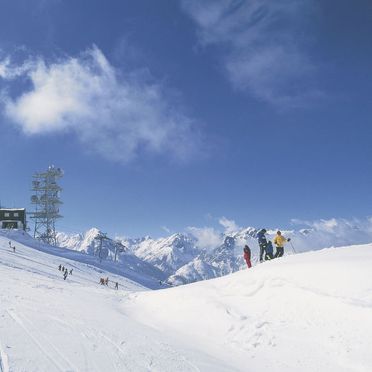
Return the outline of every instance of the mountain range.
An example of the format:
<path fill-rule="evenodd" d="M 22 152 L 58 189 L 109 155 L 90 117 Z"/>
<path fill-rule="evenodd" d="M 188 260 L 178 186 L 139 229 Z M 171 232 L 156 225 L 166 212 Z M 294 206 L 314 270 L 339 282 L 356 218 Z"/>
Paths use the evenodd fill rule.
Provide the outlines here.
<path fill-rule="evenodd" d="M 115 261 L 120 265 L 135 257 L 139 268 L 144 265 L 151 265 L 154 269 L 153 276 L 165 284 L 172 285 L 179 285 L 222 276 L 238 271 L 246 267 L 242 254 L 242 248 L 246 243 L 251 247 L 253 260 L 257 260 L 258 250 L 258 245 L 256 241 L 257 228 L 249 227 L 233 232 L 221 233 L 219 237 L 219 244 L 213 247 L 201 247 L 197 237 L 191 233 L 176 233 L 166 237 L 157 239 L 146 237 L 135 239 L 122 238 L 118 239 L 104 239 L 101 246 L 99 238 L 102 234 L 99 229 L 93 228 L 82 234 L 75 234 L 71 235 L 61 232 L 57 234 L 58 246 L 99 257 L 100 260 Z M 268 231 L 268 237 L 274 234 L 274 231 Z M 125 248 L 118 251 L 118 244 Z"/>

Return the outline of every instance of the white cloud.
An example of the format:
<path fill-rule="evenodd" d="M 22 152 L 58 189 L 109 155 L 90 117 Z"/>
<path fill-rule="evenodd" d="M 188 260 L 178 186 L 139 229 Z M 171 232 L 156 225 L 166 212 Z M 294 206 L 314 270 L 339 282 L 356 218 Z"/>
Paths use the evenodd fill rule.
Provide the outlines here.
<path fill-rule="evenodd" d="M 235 222 L 234 220 L 230 220 L 225 217 L 221 217 L 219 220 L 219 224 L 223 226 L 225 230 L 224 233 L 227 234 L 233 233 L 236 232 L 241 229 Z"/>
<path fill-rule="evenodd" d="M 12 65 L 9 57 L 5 57 L 4 59 L 0 60 L 0 78 L 6 80 L 11 80 L 19 77 L 26 74 L 32 69 L 36 67 L 34 61 L 28 61 L 23 64 L 16 66 Z"/>
<path fill-rule="evenodd" d="M 188 226 L 187 231 L 197 239 L 197 246 L 202 249 L 211 249 L 215 248 L 221 244 L 222 244 L 222 234 L 221 234 L 213 228 L 211 227 L 197 228 L 199 227 L 189 227 Z"/>
<path fill-rule="evenodd" d="M 318 90 L 309 88 L 309 80 L 306 81 L 307 86 L 302 83 L 302 79 L 311 75 L 313 66 L 306 54 L 301 47 L 298 32 L 301 27 L 301 22 L 306 22 L 307 13 L 311 14 L 308 0 L 249 0 L 208 0 L 204 1 L 192 0 L 182 0 L 183 8 L 195 22 L 198 27 L 198 36 L 202 45 L 217 45 L 221 47 L 224 56 L 223 61 L 225 70 L 230 81 L 236 89 L 248 91 L 259 99 L 279 106 L 295 106 L 303 104 L 308 98 L 313 98 L 321 94 Z"/>
<path fill-rule="evenodd" d="M 317 249 L 334 246 L 343 246 L 355 244 L 363 244 L 372 242 L 372 218 L 356 219 L 331 218 L 327 220 L 323 219 L 312 221 L 292 220 L 292 223 L 304 227 L 303 233 L 295 235 L 294 243 L 300 250 Z"/>
<path fill-rule="evenodd" d="M 31 89 L 22 93 L 17 98 L 5 97 L 5 113 L 26 135 L 34 135 L 68 131 L 75 134 L 87 149 L 95 151 L 107 159 L 126 162 L 137 156 L 140 151 L 169 154 L 179 159 L 185 159 L 197 151 L 199 144 L 199 136 L 191 119 L 174 109 L 162 86 L 146 80 L 139 74 L 135 72 L 123 76 L 110 63 L 97 47 L 93 47 L 75 58 L 69 57 L 49 64 L 41 58 L 29 61 L 22 65 L 12 66 L 9 59 L 4 59 L 0 64 L 0 76 L 4 79 L 14 79 L 20 76 L 28 78 L 31 84 Z"/>
<path fill-rule="evenodd" d="M 166 232 L 166 233 L 171 234 L 171 230 L 166 226 L 161 226 L 161 229 Z"/>

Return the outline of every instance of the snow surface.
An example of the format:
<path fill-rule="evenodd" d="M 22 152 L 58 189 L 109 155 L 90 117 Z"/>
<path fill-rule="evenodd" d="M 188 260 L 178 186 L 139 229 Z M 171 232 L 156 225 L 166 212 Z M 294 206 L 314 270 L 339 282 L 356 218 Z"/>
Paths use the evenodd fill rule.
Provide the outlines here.
<path fill-rule="evenodd" d="M 329 249 L 289 256 L 220 278 L 168 289 L 153 291 L 125 277 L 106 272 L 103 268 L 81 261 L 86 255 L 41 245 L 21 233 L 13 232 L 11 239 L 16 248 L 15 254 L 9 247 L 9 235 L 0 231 L 0 275 L 2 282 L 0 293 L 0 370 L 4 372 L 17 371 L 276 371 L 325 371 L 334 372 L 353 371 L 372 372 L 371 340 L 372 336 L 372 244 Z M 120 281 L 119 291 L 97 284 L 101 276 L 109 276 L 111 281 Z M 65 282 L 57 267 L 60 263 L 74 270 Z"/>

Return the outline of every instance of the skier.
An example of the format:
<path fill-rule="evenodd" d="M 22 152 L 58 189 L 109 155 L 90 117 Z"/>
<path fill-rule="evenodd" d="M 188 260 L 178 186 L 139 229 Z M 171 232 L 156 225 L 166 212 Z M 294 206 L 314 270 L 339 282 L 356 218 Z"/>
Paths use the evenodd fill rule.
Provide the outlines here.
<path fill-rule="evenodd" d="M 266 247 L 265 260 L 270 260 L 274 258 L 273 253 L 273 246 L 271 241 L 268 241 Z"/>
<path fill-rule="evenodd" d="M 15 246 L 12 247 L 13 249 L 14 254 L 16 250 L 16 247 Z"/>
<path fill-rule="evenodd" d="M 65 281 L 68 275 L 67 268 L 66 271 L 65 270 L 63 276 L 64 278 Z"/>
<path fill-rule="evenodd" d="M 69 274 L 72 275 L 72 273 L 73 269 L 70 269 Z"/>
<path fill-rule="evenodd" d="M 65 270 L 64 266 L 62 266 L 62 272 L 66 271 Z"/>
<path fill-rule="evenodd" d="M 116 282 L 115 285 L 115 289 L 118 290 L 118 282 Z"/>
<path fill-rule="evenodd" d="M 61 271 L 62 267 L 61 263 L 58 267 L 59 271 Z"/>
<path fill-rule="evenodd" d="M 274 243 L 276 247 L 276 249 L 275 258 L 280 257 L 282 257 L 284 253 L 284 245 L 285 243 L 290 241 L 292 239 L 288 238 L 285 238 L 281 233 L 281 231 L 277 231 L 277 234 L 274 239 Z"/>
<path fill-rule="evenodd" d="M 109 279 L 107 276 L 105 280 L 105 285 L 108 286 Z"/>
<path fill-rule="evenodd" d="M 265 234 L 267 231 L 267 230 L 263 228 L 257 233 L 257 237 L 260 249 L 260 256 L 259 258 L 260 262 L 264 262 L 263 261 L 264 252 L 266 255 L 266 248 L 268 243 L 266 238 Z"/>

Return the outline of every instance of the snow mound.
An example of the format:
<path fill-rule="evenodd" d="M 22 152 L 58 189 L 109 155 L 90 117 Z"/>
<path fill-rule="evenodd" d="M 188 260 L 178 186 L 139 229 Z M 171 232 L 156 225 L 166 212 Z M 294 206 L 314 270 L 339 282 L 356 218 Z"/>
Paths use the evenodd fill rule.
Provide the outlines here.
<path fill-rule="evenodd" d="M 265 263 L 254 268 L 220 278 L 161 291 L 133 295 L 123 306 L 126 313 L 143 323 L 186 344 L 192 345 L 206 353 L 217 357 L 232 370 L 247 371 L 283 371 L 304 372 L 323 371 L 331 372 L 372 371 L 372 355 L 369 350 L 372 337 L 372 245 L 364 245 L 310 252 Z"/>

